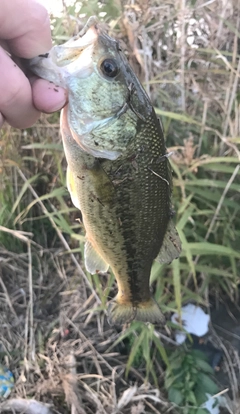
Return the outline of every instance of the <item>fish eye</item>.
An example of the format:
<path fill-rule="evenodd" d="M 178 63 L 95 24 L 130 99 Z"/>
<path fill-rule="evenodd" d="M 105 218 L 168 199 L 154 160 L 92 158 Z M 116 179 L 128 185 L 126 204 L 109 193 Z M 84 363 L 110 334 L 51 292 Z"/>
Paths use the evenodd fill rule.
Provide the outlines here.
<path fill-rule="evenodd" d="M 108 58 L 104 60 L 103 61 L 100 66 L 100 68 L 102 72 L 106 77 L 113 78 L 118 74 L 119 70 L 117 63 L 114 59 Z"/>

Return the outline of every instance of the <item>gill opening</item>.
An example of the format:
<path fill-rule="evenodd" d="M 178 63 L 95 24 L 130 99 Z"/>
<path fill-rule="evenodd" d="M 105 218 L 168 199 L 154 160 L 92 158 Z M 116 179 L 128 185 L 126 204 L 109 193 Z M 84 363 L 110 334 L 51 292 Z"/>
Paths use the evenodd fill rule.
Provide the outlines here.
<path fill-rule="evenodd" d="M 133 106 L 131 102 L 131 98 L 134 93 L 136 89 L 133 83 L 131 83 L 128 87 L 128 94 L 125 102 L 118 112 L 116 114 L 114 117 L 114 118 L 118 118 L 124 114 L 129 108 L 141 121 L 146 122 L 146 120 Z"/>

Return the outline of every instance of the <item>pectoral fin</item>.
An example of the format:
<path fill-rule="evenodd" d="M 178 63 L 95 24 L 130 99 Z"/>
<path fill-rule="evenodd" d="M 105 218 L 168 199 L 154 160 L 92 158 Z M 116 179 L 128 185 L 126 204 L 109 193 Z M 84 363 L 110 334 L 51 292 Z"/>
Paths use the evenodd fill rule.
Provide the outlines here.
<path fill-rule="evenodd" d="M 162 246 L 158 255 L 155 260 L 162 264 L 163 263 L 171 263 L 174 259 L 178 258 L 181 252 L 181 242 L 177 231 L 172 220 L 170 220 L 165 236 L 163 242 Z"/>
<path fill-rule="evenodd" d="M 103 259 L 96 251 L 88 240 L 85 244 L 84 254 L 85 260 L 85 266 L 87 271 L 92 274 L 95 274 L 99 272 L 104 273 L 108 271 L 109 266 Z"/>
<path fill-rule="evenodd" d="M 77 209 L 81 210 L 79 198 L 77 192 L 76 186 L 74 181 L 74 177 L 68 166 L 67 171 L 66 179 L 67 183 L 67 187 L 71 197 L 72 202 Z"/>

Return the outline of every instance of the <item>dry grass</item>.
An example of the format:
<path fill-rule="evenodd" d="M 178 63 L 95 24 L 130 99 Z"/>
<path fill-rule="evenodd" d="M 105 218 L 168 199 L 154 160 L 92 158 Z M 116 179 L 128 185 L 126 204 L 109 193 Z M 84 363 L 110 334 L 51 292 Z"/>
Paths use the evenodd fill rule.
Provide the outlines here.
<path fill-rule="evenodd" d="M 2 273 L 1 277 L 3 290 L 1 305 L 1 350 L 4 357 L 4 363 L 12 369 L 16 382 L 14 395 L 20 397 L 30 397 L 47 402 L 54 406 L 54 412 L 68 413 L 67 405 L 75 408 L 77 413 L 96 413 L 141 412 L 136 408 L 154 405 L 155 409 L 161 412 L 163 408 L 168 406 L 158 390 L 153 388 L 144 381 L 144 372 L 132 370 L 130 382 L 123 378 L 128 355 L 123 355 L 116 349 L 108 350 L 120 333 L 109 327 L 102 312 L 93 312 L 98 306 L 98 301 L 83 282 L 81 275 L 72 263 L 58 252 L 41 252 L 40 273 L 36 272 L 33 282 L 31 271 L 32 255 L 40 255 L 40 252 L 35 249 L 28 248 L 28 252 L 17 256 L 1 250 L 2 264 Z M 30 241 L 26 244 L 31 246 Z"/>
<path fill-rule="evenodd" d="M 16 386 L 12 398 L 34 399 L 50 405 L 36 408 L 42 414 L 58 413 L 85 414 L 127 414 L 184 412 L 168 402 L 163 388 L 164 378 L 164 364 L 155 356 L 153 360 L 158 385 L 151 376 L 146 380 L 146 369 L 143 356 L 137 367 L 133 365 L 127 379 L 125 375 L 130 347 L 123 341 L 111 348 L 122 332 L 108 325 L 105 313 L 105 302 L 114 295 L 116 290 L 112 275 L 95 278 L 85 273 L 82 262 L 82 242 L 85 235 L 77 211 L 73 208 L 65 187 L 65 163 L 59 135 L 58 115 L 43 116 L 37 125 L 27 131 L 17 131 L 6 127 L 1 133 L 2 150 L 0 171 L 2 176 L 0 200 L 0 360 L 14 372 Z M 145 86 L 163 120 L 169 150 L 173 150 L 172 163 L 175 175 L 174 196 L 180 232 L 183 238 L 183 254 L 177 268 L 154 266 L 152 276 L 157 297 L 169 313 L 183 302 L 195 300 L 210 308 L 213 301 L 224 300 L 227 296 L 236 301 L 238 297 L 240 224 L 238 210 L 240 120 L 239 89 L 239 1 L 172 1 L 159 3 L 153 0 L 148 2 L 134 1 L 120 3 L 121 13 L 112 8 L 114 1 L 100 9 L 109 12 L 104 19 L 110 24 L 111 30 L 123 43 L 132 64 Z M 239 358 L 235 350 L 230 350 L 228 344 L 216 337 L 213 341 L 223 349 L 225 356 L 225 368 L 229 375 L 234 403 L 227 408 L 227 412 L 236 414 L 240 411 L 238 405 Z M 68 34 L 78 31 L 82 23 L 72 9 L 73 18 L 66 15 L 60 20 L 55 20 L 55 38 L 59 43 Z M 90 15 L 99 12 L 96 2 L 83 2 L 82 12 Z M 165 347 L 170 346 L 166 338 L 172 339 L 169 327 L 162 331 L 156 327 L 155 336 L 160 334 Z M 19 410 L 14 401 L 12 407 L 0 405 L 0 412 Z M 208 256 L 209 243 L 216 246 L 212 256 Z M 178 298 L 176 292 L 182 292 Z"/>

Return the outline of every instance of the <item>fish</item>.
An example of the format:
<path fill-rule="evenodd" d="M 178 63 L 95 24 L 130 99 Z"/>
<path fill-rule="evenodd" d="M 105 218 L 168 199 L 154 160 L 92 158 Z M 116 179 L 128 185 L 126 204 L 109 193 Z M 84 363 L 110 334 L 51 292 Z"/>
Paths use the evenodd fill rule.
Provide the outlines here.
<path fill-rule="evenodd" d="M 67 161 L 67 186 L 73 203 L 81 212 L 86 234 L 86 241 L 84 249 L 85 268 L 91 274 L 107 272 L 110 266 L 117 282 L 118 294 L 108 305 L 108 319 L 110 324 L 121 325 L 134 320 L 164 324 L 165 320 L 164 314 L 152 296 L 149 285 L 151 268 L 155 259 L 162 263 L 169 263 L 180 255 L 181 243 L 172 219 L 173 213 L 171 201 L 172 185 L 172 173 L 165 144 L 162 125 L 155 112 L 152 103 L 130 65 L 117 40 L 109 36 L 96 17 L 92 16 L 79 33 L 62 45 L 54 46 L 48 53 L 36 57 L 30 60 L 29 67 L 38 76 L 61 86 L 68 91 L 68 103 L 61 112 L 60 126 L 64 150 Z"/>

